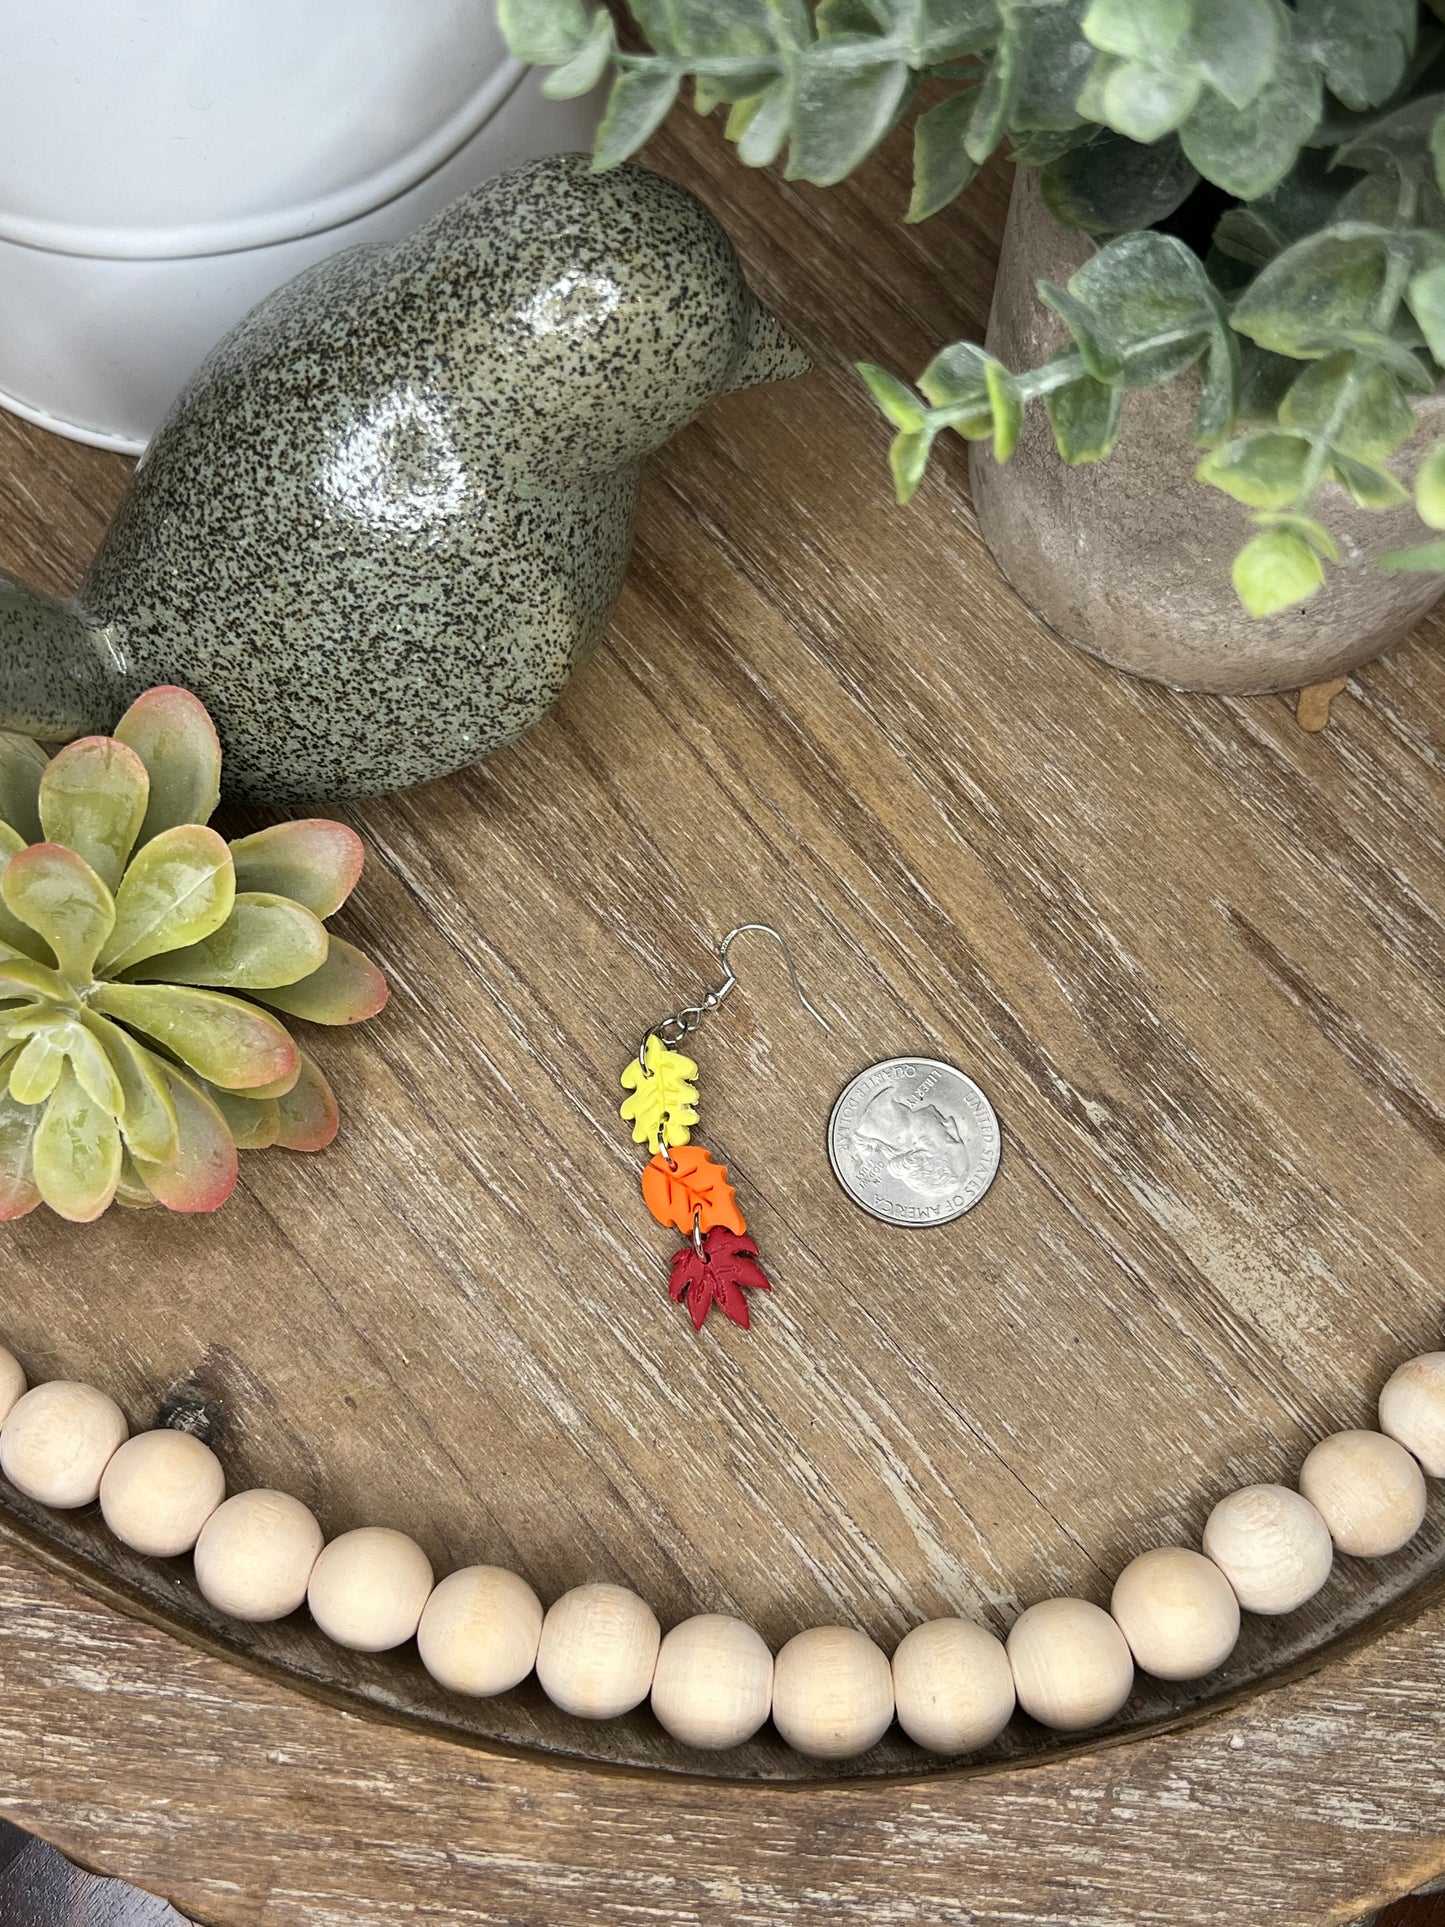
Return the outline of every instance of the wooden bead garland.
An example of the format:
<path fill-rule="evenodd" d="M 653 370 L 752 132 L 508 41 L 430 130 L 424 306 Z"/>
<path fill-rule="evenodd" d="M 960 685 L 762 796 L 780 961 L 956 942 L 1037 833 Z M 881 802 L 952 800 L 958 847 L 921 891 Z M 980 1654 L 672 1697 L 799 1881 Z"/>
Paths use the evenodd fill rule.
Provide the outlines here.
<path fill-rule="evenodd" d="M 417 1633 L 418 1651 L 428 1672 L 446 1689 L 473 1697 L 494 1695 L 514 1688 L 534 1669 L 544 1617 L 542 1606 L 532 1588 L 518 1576 L 500 1567 L 481 1565 L 455 1571 L 436 1586 L 423 1610 Z"/>
<path fill-rule="evenodd" d="M 556 1601 L 545 1616 L 536 1661 L 537 1678 L 550 1699 L 564 1710 L 584 1719 L 614 1718 L 637 1707 L 650 1693 L 661 1640 L 659 1622 L 645 1602 L 624 1587 L 606 1583 L 591 1583 L 577 1587 Z"/>
<path fill-rule="evenodd" d="M 1445 1350 L 1418 1356 L 1399 1367 L 1383 1388 L 1379 1402 L 1380 1429 L 1410 1451 L 1430 1478 L 1445 1478 Z M 0 1394 L 0 1417 L 3 1417 L 3 1394 Z"/>
<path fill-rule="evenodd" d="M 1298 1493 L 1274 1483 L 1244 1487 L 1221 1500 L 1210 1514 L 1203 1536 L 1203 1552 L 1226 1574 L 1243 1609 L 1264 1615 L 1281 1615 L 1294 1610 L 1319 1591 L 1329 1576 L 1333 1559 L 1333 1544 L 1328 1526 L 1313 1505 Z"/>
<path fill-rule="evenodd" d="M 267 1489 L 253 1489 L 228 1498 L 206 1521 L 195 1548 L 194 1561 L 198 1586 L 209 1603 L 232 1618 L 251 1623 L 276 1621 L 294 1612 L 305 1602 L 313 1569 L 325 1542 L 321 1527 L 308 1508 L 292 1496 Z"/>
<path fill-rule="evenodd" d="M 893 1720 L 894 1702 L 891 1670 L 887 1658 L 871 1639 L 855 1628 L 824 1626 L 805 1630 L 786 1643 L 776 1657 L 773 1688 L 773 1719 L 780 1734 L 793 1749 L 813 1759 L 853 1758 L 876 1744 Z"/>
<path fill-rule="evenodd" d="M 994 1740 L 1010 1720 L 1017 1703 L 1012 1671 L 1003 1643 L 984 1628 L 959 1618 L 942 1618 L 910 1630 L 896 1650 L 891 1667 L 898 1723 L 915 1743 L 934 1753 L 955 1756 L 975 1751 Z"/>
<path fill-rule="evenodd" d="M 225 1476 L 216 1454 L 199 1439 L 177 1430 L 161 1429 L 135 1435 L 121 1445 L 108 1462 L 100 1482 L 99 1497 L 104 1520 L 115 1537 L 136 1551 L 155 1557 L 173 1557 L 192 1551 L 203 1527 L 225 1498 Z"/>
<path fill-rule="evenodd" d="M 667 1632 L 660 1645 L 651 1691 L 652 1710 L 662 1726 L 683 1743 L 708 1752 L 737 1746 L 752 1738 L 769 1716 L 773 1700 L 774 1660 L 770 1648 L 752 1626 L 720 1613 L 692 1617 Z"/>
<path fill-rule="evenodd" d="M 1111 1600 L 1111 1614 L 1126 1637 L 1138 1668 L 1156 1677 L 1169 1680 L 1197 1679 L 1221 1665 L 1237 1644 L 1240 1628 L 1240 1606 L 1230 1582 L 1214 1563 L 1199 1553 L 1181 1546 L 1152 1549 L 1133 1560 L 1117 1578 Z"/>
<path fill-rule="evenodd" d="M 422 1549 L 407 1535 L 389 1528 L 365 1527 L 346 1532 L 325 1546 L 312 1571 L 307 1596 L 311 1614 L 322 1631 L 337 1644 L 362 1652 L 388 1651 L 413 1637 L 433 1586 L 433 1570 Z"/>
<path fill-rule="evenodd" d="M 95 1502 L 103 1474 L 111 1457 L 127 1437 L 128 1425 L 118 1405 L 95 1387 L 57 1379 L 33 1388 L 18 1399 L 0 1428 L 0 1472 L 28 1498 L 57 1510 L 75 1509 Z"/>
<path fill-rule="evenodd" d="M 318 1627 L 338 1644 L 375 1653 L 417 1638 L 424 1664 L 448 1689 L 477 1695 L 508 1690 L 533 1666 L 553 1702 L 582 1717 L 613 1718 L 651 1696 L 658 1721 L 682 1742 L 707 1750 L 744 1744 L 768 1715 L 794 1750 L 822 1759 L 850 1758 L 877 1744 L 894 1716 L 917 1744 L 948 1755 L 973 1750 L 997 1737 L 1016 1702 L 1040 1722 L 1070 1732 L 1113 1718 L 1130 1694 L 1134 1662 L 1161 1678 L 1194 1679 L 1224 1660 L 1238 1635 L 1238 1609 L 1283 1614 L 1312 1596 L 1328 1578 L 1335 1549 L 1370 1558 L 1398 1549 L 1422 1524 L 1426 1499 L 1422 1470 L 1445 1476 L 1445 1353 L 1424 1354 L 1398 1369 L 1380 1395 L 1381 1432 L 1348 1431 L 1323 1440 L 1304 1462 L 1300 1491 L 1269 1484 L 1246 1487 L 1218 1502 L 1204 1529 L 1204 1556 L 1178 1546 L 1136 1558 L 1115 1583 L 1113 1617 L 1083 1599 L 1048 1598 L 1023 1612 L 1004 1646 L 983 1628 L 953 1618 L 934 1621 L 907 1634 L 890 1662 L 865 1634 L 845 1627 L 813 1627 L 789 1640 L 775 1661 L 754 1629 L 725 1615 L 696 1615 L 663 1638 L 651 1608 L 620 1585 L 586 1584 L 561 1597 L 546 1615 L 526 1581 L 498 1567 L 468 1567 L 435 1586 L 426 1554 L 402 1532 L 363 1526 L 323 1546 L 320 1524 L 291 1496 L 258 1488 L 225 1500 L 223 1469 L 205 1444 L 177 1431 L 146 1432 L 129 1441 L 121 1408 L 93 1386 L 56 1380 L 28 1390 L 20 1363 L 0 1346 L 0 1471 L 26 1496 L 61 1510 L 101 1501 L 106 1522 L 122 1542 L 159 1557 L 194 1547 L 198 1586 L 216 1609 L 242 1620 L 280 1619 L 307 1600 Z"/>
<path fill-rule="evenodd" d="M 1426 1490 L 1423 1476 L 1414 1458 L 1395 1440 L 1377 1431 L 1347 1430 L 1323 1439 L 1308 1455 L 1300 1472 L 1300 1490 L 1322 1516 L 1339 1551 L 1358 1557 L 1383 1557 L 1400 1549 L 1420 1529 L 1426 1510 Z"/>
<path fill-rule="evenodd" d="M 1046 1600 L 1024 1610 L 1005 1642 L 1020 1707 L 1041 1723 L 1057 1730 L 1074 1731 L 1104 1722 L 1121 1710 L 1133 1686 L 1134 1664 L 1128 1643 L 1115 1621 L 1101 1608 L 1082 1599 L 1065 1597 Z"/>
<path fill-rule="evenodd" d="M 25 1374 L 19 1363 L 9 1351 L 0 1346 L 0 1426 L 2 1426 L 10 1411 L 27 1390 L 27 1382 Z"/>

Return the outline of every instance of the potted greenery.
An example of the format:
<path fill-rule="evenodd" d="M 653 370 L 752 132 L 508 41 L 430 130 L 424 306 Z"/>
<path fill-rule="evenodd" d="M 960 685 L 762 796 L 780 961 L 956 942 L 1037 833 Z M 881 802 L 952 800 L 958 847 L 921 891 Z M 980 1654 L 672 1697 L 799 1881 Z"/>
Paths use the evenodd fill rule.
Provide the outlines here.
<path fill-rule="evenodd" d="M 1004 140 L 1020 169 L 986 348 L 966 340 L 941 349 L 913 386 L 871 363 L 860 371 L 895 430 L 892 466 L 899 499 L 912 495 L 944 430 L 975 441 L 974 483 L 982 530 L 1006 571 L 1055 628 L 1124 666 L 1191 687 L 1240 690 L 1302 686 L 1366 660 L 1408 629 L 1440 591 L 1445 529 L 1445 446 L 1433 446 L 1445 351 L 1445 2 L 1408 0 L 818 0 L 632 0 L 645 51 L 621 49 L 610 14 L 574 0 L 498 0 L 502 29 L 518 56 L 554 68 L 544 90 L 565 96 L 616 70 L 595 150 L 598 167 L 616 165 L 646 142 L 688 82 L 700 110 L 727 105 L 726 131 L 745 163 L 764 166 L 786 149 L 789 175 L 826 185 L 846 177 L 899 120 L 926 79 L 949 89 L 916 118 L 912 221 L 937 214 Z"/>

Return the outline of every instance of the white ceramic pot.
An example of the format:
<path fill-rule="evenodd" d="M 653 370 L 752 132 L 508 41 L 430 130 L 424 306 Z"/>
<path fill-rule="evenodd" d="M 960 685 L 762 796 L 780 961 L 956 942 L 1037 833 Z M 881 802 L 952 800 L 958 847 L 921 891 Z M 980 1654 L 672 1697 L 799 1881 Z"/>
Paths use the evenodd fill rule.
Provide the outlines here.
<path fill-rule="evenodd" d="M 0 0 L 0 407 L 77 439 L 138 453 L 207 349 L 260 298 L 317 259 L 357 242 L 394 240 L 484 178 L 541 153 L 590 146 L 598 102 L 544 102 L 536 75 L 506 55 L 488 0 L 64 0 Z"/>

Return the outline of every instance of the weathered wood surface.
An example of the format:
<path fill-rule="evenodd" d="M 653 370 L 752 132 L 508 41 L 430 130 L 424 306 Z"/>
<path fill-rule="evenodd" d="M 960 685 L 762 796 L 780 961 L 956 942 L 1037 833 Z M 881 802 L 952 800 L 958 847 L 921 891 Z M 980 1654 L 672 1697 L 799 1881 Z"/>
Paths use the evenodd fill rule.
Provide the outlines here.
<path fill-rule="evenodd" d="M 7 1232 L 0 1330 L 36 1373 L 95 1377 L 143 1424 L 173 1384 L 198 1383 L 221 1406 L 232 1481 L 282 1483 L 316 1506 L 331 1531 L 368 1519 L 414 1530 L 442 1569 L 480 1557 L 515 1565 L 548 1597 L 589 1576 L 630 1582 L 670 1621 L 700 1608 L 737 1609 L 775 1641 L 812 1620 L 852 1620 L 888 1643 L 916 1619 L 960 1609 L 1003 1628 L 1021 1604 L 1055 1589 L 1100 1596 L 1133 1551 L 1196 1533 L 1212 1500 L 1235 1482 L 1290 1474 L 1319 1433 L 1366 1419 L 1387 1370 L 1440 1337 L 1444 663 L 1431 630 L 1356 678 L 1322 736 L 1299 731 L 1287 702 L 1190 700 L 1120 678 L 1051 639 L 1002 584 L 972 530 L 959 448 L 906 513 L 890 505 L 879 425 L 845 364 L 865 355 L 905 369 L 984 319 L 1004 178 L 922 230 L 902 227 L 898 153 L 827 195 L 744 174 L 707 128 L 684 127 L 656 155 L 723 211 L 756 280 L 818 357 L 809 382 L 723 403 L 652 466 L 632 573 L 609 641 L 541 729 L 473 775 L 351 812 L 375 854 L 346 926 L 391 970 L 398 994 L 382 1024 L 316 1045 L 343 1098 L 344 1138 L 323 1160 L 248 1156 L 241 1194 L 216 1223 L 121 1215 L 82 1233 L 37 1216 Z M 1211 1694 L 1243 1692 L 1343 1635 L 1371 1641 L 1353 1658 L 1190 1732 L 1004 1771 L 1003 1755 L 1053 1746 L 1020 1728 L 978 1775 L 906 1781 L 931 1765 L 895 1737 L 851 1770 L 849 1787 L 728 1788 L 455 1747 L 449 1733 L 681 1774 L 700 1771 L 643 1716 L 584 1731 L 527 1691 L 476 1707 L 443 1700 L 410 1659 L 350 1660 L 293 1626 L 248 1636 L 247 1659 L 432 1725 L 429 1733 L 356 1720 L 89 1602 L 28 1563 L 26 1532 L 203 1641 L 220 1635 L 177 1572 L 120 1560 L 89 1520 L 41 1521 L 10 1500 L 0 1636 L 1 1797 L 20 1820 L 220 1921 L 382 1918 L 423 1884 L 450 1920 L 624 1918 L 652 1897 L 667 1918 L 1144 1920 L 1339 1919 L 1444 1867 L 1438 1610 L 1375 1642 L 1442 1569 L 1442 1507 L 1409 1553 L 1341 1569 L 1311 1611 L 1253 1626 Z M 641 1028 L 712 979 L 717 936 L 752 916 L 781 924 L 834 1032 L 808 1025 L 766 949 L 736 953 L 745 987 L 699 1036 L 707 1141 L 729 1160 L 777 1283 L 752 1332 L 693 1334 L 664 1296 L 667 1242 L 642 1210 L 614 1081 Z M 822 1131 L 835 1091 L 863 1062 L 914 1047 L 958 1061 L 995 1097 L 1007 1137 L 1002 1176 L 983 1206 L 944 1232 L 909 1234 L 860 1218 L 832 1184 Z M 76 576 L 124 480 L 122 463 L 0 426 L 0 566 L 55 584 Z M 710 1770 L 789 1782 L 806 1770 L 766 1740 Z M 1177 1717 L 1189 1693 L 1146 1687 L 1122 1724 Z"/>

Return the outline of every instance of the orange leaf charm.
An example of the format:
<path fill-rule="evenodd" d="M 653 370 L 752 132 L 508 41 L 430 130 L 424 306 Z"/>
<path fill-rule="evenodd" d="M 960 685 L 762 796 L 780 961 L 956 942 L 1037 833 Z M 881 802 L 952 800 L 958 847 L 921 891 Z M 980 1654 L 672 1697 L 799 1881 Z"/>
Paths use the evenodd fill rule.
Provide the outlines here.
<path fill-rule="evenodd" d="M 659 1153 L 642 1171 L 643 1198 L 654 1218 L 690 1237 L 696 1220 L 704 1234 L 720 1226 L 743 1236 L 747 1228 L 737 1205 L 734 1190 L 727 1180 L 727 1168 L 714 1162 L 708 1152 L 698 1145 L 686 1145 L 673 1148 L 670 1161 Z"/>

